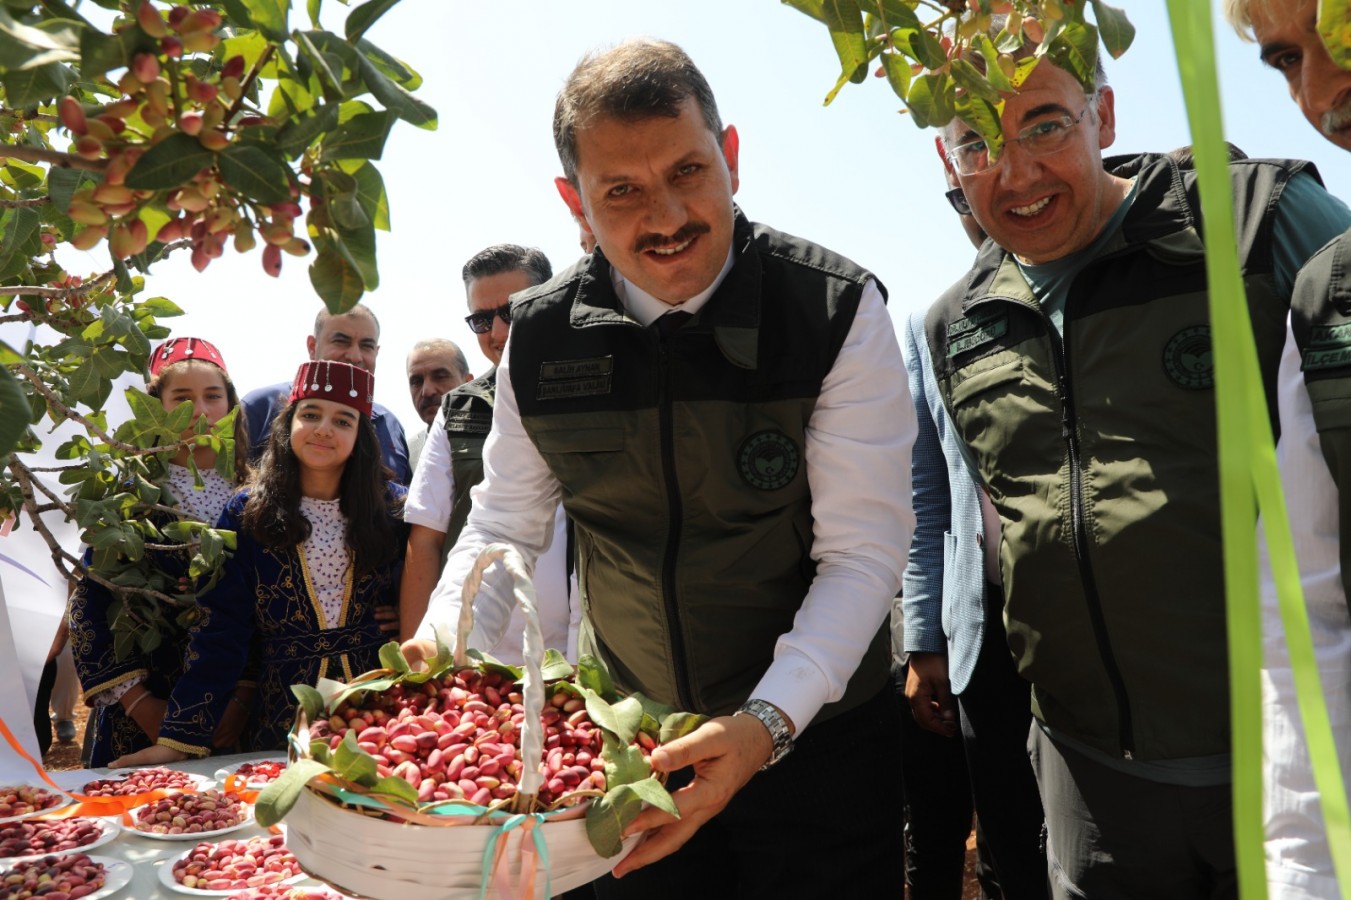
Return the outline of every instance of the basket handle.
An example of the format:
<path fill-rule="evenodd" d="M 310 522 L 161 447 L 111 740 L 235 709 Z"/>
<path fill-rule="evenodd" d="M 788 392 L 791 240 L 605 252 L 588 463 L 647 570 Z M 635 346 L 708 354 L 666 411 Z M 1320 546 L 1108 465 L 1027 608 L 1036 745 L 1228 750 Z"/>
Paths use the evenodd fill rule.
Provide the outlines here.
<path fill-rule="evenodd" d="M 481 588 L 485 571 L 499 559 L 513 580 L 513 597 L 524 613 L 523 657 L 524 663 L 523 694 L 525 713 L 521 734 L 522 771 L 517 795 L 536 796 L 543 783 L 541 768 L 543 756 L 543 725 L 541 719 L 544 701 L 544 686 L 541 671 L 541 662 L 545 651 L 537 606 L 535 589 L 517 548 L 505 543 L 493 543 L 481 550 L 464 584 L 453 661 L 458 668 L 470 665 L 467 653 L 469 636 L 473 626 L 473 601 Z"/>

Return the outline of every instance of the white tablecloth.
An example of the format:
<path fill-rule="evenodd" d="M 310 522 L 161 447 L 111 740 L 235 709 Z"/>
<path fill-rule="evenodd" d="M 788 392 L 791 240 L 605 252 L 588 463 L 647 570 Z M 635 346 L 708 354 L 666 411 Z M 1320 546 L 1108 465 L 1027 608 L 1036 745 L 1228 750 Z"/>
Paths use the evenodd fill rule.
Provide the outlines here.
<path fill-rule="evenodd" d="M 167 890 L 159 881 L 159 868 L 190 850 L 196 843 L 191 840 L 175 841 L 157 840 L 139 835 L 125 828 L 116 839 L 91 851 L 92 855 L 127 861 L 133 865 L 134 875 L 131 885 L 112 896 L 109 900 L 184 900 L 191 895 Z M 243 761 L 277 757 L 277 753 L 257 753 L 229 756 L 218 756 L 172 764 L 168 767 L 211 778 L 221 768 L 232 769 Z M 109 777 L 109 769 L 56 772 L 48 773 L 53 781 L 63 788 L 74 791 L 93 779 Z M 268 835 L 267 830 L 255 824 L 213 840 L 238 839 Z M 320 883 L 307 879 L 299 884 L 316 884 Z M 34 782 L 36 778 L 27 778 L 28 783 Z"/>

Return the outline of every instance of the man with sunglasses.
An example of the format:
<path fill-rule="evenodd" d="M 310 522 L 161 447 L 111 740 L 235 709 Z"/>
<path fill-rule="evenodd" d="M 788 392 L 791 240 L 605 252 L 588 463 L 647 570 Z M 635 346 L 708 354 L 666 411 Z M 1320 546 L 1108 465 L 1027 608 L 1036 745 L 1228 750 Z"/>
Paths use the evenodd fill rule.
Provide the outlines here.
<path fill-rule="evenodd" d="M 1005 142 L 997 153 L 965 122 L 956 120 L 943 133 L 945 151 L 975 219 L 990 236 L 969 272 L 930 309 L 923 328 L 936 385 L 955 432 L 1002 520 L 1000 559 L 1008 642 L 1020 673 L 1032 683 L 1031 757 L 1046 815 L 1052 895 L 1058 898 L 1190 898 L 1235 896 L 1230 791 L 1227 660 L 1213 385 L 1204 260 L 1194 175 L 1166 156 L 1102 159 L 1115 136 L 1114 97 L 1102 76 L 1088 88 L 1044 58 L 1007 99 L 1001 118 Z M 1264 378 L 1274 392 L 1294 274 L 1316 247 L 1346 226 L 1346 210 L 1329 197 L 1304 163 L 1248 160 L 1230 163 L 1242 262 Z"/>
<path fill-rule="evenodd" d="M 400 618 L 403 639 L 410 638 L 424 615 L 440 578 L 445 557 L 463 529 L 471 506 L 470 491 L 483 480 L 483 448 L 493 421 L 497 383 L 497 369 L 510 332 L 510 296 L 549 280 L 553 270 L 542 250 L 502 243 L 482 250 L 464 265 L 462 273 L 470 313 L 465 320 L 493 367 L 483 376 L 453 389 L 442 398 L 406 501 L 404 517 L 410 529 L 400 594 Z M 555 512 L 554 538 L 536 567 L 535 580 L 546 645 L 576 659 L 576 629 L 581 613 L 570 598 L 570 575 L 565 520 L 560 507 Z M 499 645 L 478 648 L 508 662 L 520 663 L 523 620 L 519 611 L 513 611 L 511 623 Z"/>

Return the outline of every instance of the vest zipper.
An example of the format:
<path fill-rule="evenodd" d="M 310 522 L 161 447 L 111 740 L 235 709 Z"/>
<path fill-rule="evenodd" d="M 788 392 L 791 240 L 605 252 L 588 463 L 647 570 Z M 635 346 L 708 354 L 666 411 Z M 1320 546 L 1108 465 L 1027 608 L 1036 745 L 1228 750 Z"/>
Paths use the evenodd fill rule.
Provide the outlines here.
<path fill-rule="evenodd" d="M 658 406 L 662 469 L 668 501 L 668 534 L 661 575 L 661 585 L 671 652 L 671 660 L 678 708 L 690 710 L 696 709 L 688 675 L 686 652 L 676 591 L 676 567 L 680 542 L 680 531 L 683 518 L 683 507 L 674 461 L 673 411 L 670 390 L 671 379 L 670 374 L 671 362 L 665 340 L 658 336 L 659 372 Z"/>
<path fill-rule="evenodd" d="M 1075 552 L 1088 612 L 1101 659 L 1112 687 L 1117 705 L 1119 740 L 1122 759 L 1132 760 L 1134 747 L 1132 715 L 1128 695 L 1108 634 L 1100 598 L 1088 553 L 1089 541 L 1084 512 L 1083 476 L 1072 390 L 1067 374 L 1069 370 L 1069 317 L 1064 319 L 1064 337 L 1059 334 L 1047 316 L 1042 312 L 1057 353 L 1057 378 L 1062 410 L 1062 436 L 1066 443 L 1070 466 L 1071 517 Z"/>

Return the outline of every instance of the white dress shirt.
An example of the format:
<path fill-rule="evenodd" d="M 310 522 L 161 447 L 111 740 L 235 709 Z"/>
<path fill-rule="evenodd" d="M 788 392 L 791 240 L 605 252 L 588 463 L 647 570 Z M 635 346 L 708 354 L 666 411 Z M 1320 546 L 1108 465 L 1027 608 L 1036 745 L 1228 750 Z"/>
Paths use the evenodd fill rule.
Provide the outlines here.
<path fill-rule="evenodd" d="M 868 282 L 844 345 L 825 379 L 808 425 L 805 454 L 814 523 L 812 558 L 817 564 L 815 577 L 789 631 L 777 640 L 773 661 L 750 695 L 778 706 L 801 731 L 826 703 L 838 700 L 875 634 L 885 621 L 900 585 L 914 523 L 910 500 L 910 452 L 916 428 L 903 360 L 893 326 L 875 282 Z M 473 489 L 473 507 L 466 527 L 451 556 L 418 636 L 432 637 L 432 624 L 451 622 L 450 595 L 456 595 L 481 546 L 504 539 L 516 545 L 528 562 L 550 545 L 549 510 L 562 490 L 524 429 L 510 379 L 510 337 L 499 370 L 494 426 L 484 450 L 485 479 Z M 510 586 L 490 570 L 476 605 L 475 643 L 495 643 L 505 625 Z M 630 315 L 646 326 L 673 307 L 647 295 L 613 271 L 619 298 Z M 732 257 L 706 291 L 674 308 L 694 313 L 707 301 L 732 265 Z"/>

